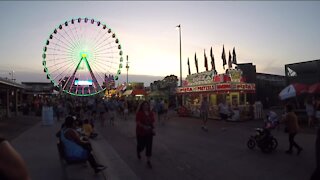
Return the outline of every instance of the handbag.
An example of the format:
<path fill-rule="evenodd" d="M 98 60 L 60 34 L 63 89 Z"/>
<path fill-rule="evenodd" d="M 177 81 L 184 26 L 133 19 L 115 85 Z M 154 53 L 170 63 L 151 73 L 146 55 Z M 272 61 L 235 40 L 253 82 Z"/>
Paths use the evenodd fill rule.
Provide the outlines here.
<path fill-rule="evenodd" d="M 289 132 L 288 127 L 285 127 L 284 130 L 285 133 L 288 133 Z"/>
<path fill-rule="evenodd" d="M 155 136 L 155 132 L 153 127 L 151 127 L 151 128 L 147 130 L 147 134 L 150 135 Z"/>

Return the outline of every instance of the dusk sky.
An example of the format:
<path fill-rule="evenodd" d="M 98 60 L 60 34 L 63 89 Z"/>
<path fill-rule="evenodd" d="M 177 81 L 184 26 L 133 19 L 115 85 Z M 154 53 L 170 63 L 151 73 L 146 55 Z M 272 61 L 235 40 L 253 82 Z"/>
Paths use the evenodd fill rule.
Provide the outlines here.
<path fill-rule="evenodd" d="M 214 53 L 218 74 L 223 72 L 221 56 L 223 43 L 227 53 L 235 47 L 238 63 L 247 63 L 251 62 L 256 65 L 257 72 L 284 75 L 284 64 L 320 59 L 320 36 L 319 32 L 320 26 L 320 2 L 312 1 L 285 1 L 281 2 L 271 1 L 262 2 L 254 1 L 242 1 L 238 2 L 232 1 L 173 1 L 100 1 L 95 2 L 83 1 L 76 2 L 72 1 L 42 2 L 38 1 L 28 2 L 20 1 L 6 2 L 0 1 L 0 20 L 1 24 L 0 33 L 0 52 L 2 56 L 0 62 L 0 77 L 9 77 L 8 71 L 15 70 L 17 81 L 45 80 L 42 64 L 42 50 L 47 38 L 58 25 L 72 18 L 85 17 L 93 18 L 105 23 L 116 33 L 123 48 L 124 55 L 129 55 L 130 68 L 129 73 L 129 80 L 140 81 L 144 80 L 130 79 L 130 74 L 139 75 L 165 76 L 172 74 L 179 76 L 180 68 L 179 43 L 179 32 L 176 26 L 181 23 L 182 29 L 182 51 L 183 77 L 187 76 L 187 59 L 190 58 L 191 72 L 195 74 L 194 55 L 196 53 L 198 58 L 200 71 L 204 71 L 204 48 L 209 59 L 211 45 Z M 125 78 L 121 78 L 119 82 L 124 82 Z M 122 74 L 126 74 L 125 68 Z"/>

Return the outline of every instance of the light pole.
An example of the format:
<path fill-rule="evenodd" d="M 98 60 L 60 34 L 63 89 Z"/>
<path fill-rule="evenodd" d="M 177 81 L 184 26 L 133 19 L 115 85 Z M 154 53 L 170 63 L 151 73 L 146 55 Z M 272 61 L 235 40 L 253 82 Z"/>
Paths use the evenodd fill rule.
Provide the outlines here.
<path fill-rule="evenodd" d="M 14 83 L 16 79 L 14 79 L 14 72 L 13 69 L 10 73 L 9 71 L 9 75 L 11 75 L 11 79 Z"/>
<path fill-rule="evenodd" d="M 179 34 L 180 48 L 180 87 L 182 87 L 182 65 L 181 50 L 181 25 L 180 23 L 177 27 L 179 28 Z"/>
<path fill-rule="evenodd" d="M 179 35 L 180 49 L 180 87 L 182 87 L 182 64 L 181 49 L 181 25 L 180 23 L 177 27 L 179 28 Z"/>
<path fill-rule="evenodd" d="M 177 25 L 177 26 L 179 29 L 179 37 L 180 51 L 180 87 L 182 87 L 182 64 L 181 49 L 181 24 Z M 178 97 L 176 94 L 176 107 L 178 104 Z M 181 106 L 183 103 L 183 94 L 182 97 L 180 104 Z"/>

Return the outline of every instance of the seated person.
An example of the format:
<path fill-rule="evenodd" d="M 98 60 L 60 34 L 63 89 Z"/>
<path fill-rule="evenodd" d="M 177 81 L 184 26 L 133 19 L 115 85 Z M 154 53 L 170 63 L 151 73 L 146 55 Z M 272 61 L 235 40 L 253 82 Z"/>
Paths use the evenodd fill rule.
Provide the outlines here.
<path fill-rule="evenodd" d="M 93 128 L 88 119 L 85 119 L 83 124 L 82 127 L 83 130 L 86 137 L 93 138 L 95 138 L 98 134 L 93 132 Z"/>
<path fill-rule="evenodd" d="M 83 141 L 78 133 L 75 128 L 75 122 L 74 118 L 69 116 L 65 120 L 64 127 L 61 131 L 60 135 L 60 139 L 64 147 L 64 155 L 67 160 L 74 161 L 78 161 L 85 160 L 89 161 L 90 165 L 94 169 L 95 173 L 97 173 L 106 168 L 106 167 L 97 163 L 91 151 L 92 151 L 91 144 L 87 141 Z"/>

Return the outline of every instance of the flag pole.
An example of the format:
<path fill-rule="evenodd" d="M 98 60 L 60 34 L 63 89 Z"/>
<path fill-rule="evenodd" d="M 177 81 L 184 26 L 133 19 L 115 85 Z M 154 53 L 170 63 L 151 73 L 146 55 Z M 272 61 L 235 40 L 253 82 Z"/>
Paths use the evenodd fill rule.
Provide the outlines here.
<path fill-rule="evenodd" d="M 179 28 L 179 35 L 180 49 L 180 87 L 182 87 L 182 62 L 181 47 L 181 25 L 180 23 L 177 27 Z"/>

